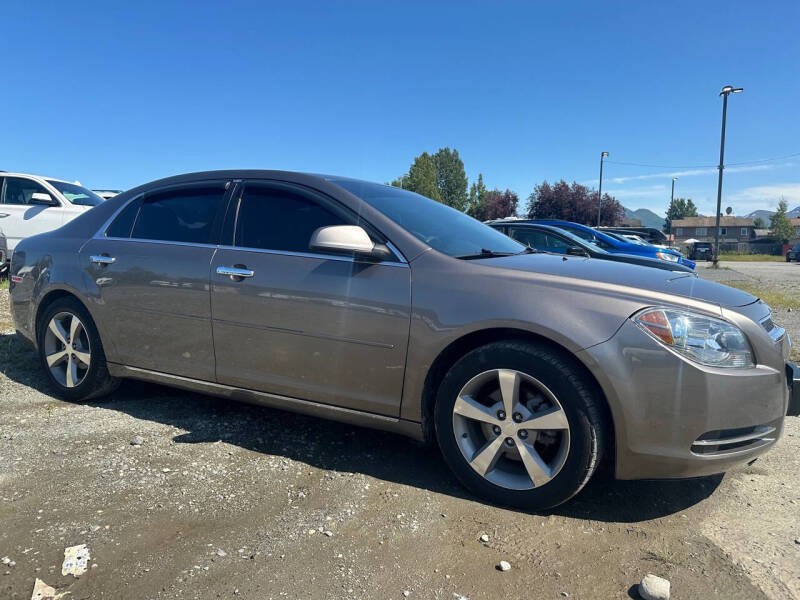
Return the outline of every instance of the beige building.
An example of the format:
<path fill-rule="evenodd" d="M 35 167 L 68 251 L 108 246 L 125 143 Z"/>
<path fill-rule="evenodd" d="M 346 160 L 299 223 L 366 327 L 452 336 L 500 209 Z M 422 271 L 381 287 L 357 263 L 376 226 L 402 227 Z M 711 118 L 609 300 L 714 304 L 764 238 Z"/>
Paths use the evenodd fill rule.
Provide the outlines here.
<path fill-rule="evenodd" d="M 720 245 L 721 251 L 727 251 L 747 253 L 751 251 L 750 242 L 756 239 L 754 219 L 729 216 L 722 216 L 720 220 Z M 671 221 L 671 232 L 674 236 L 676 245 L 681 245 L 687 240 L 694 240 L 704 242 L 713 242 L 715 238 L 715 217 L 689 217 Z"/>

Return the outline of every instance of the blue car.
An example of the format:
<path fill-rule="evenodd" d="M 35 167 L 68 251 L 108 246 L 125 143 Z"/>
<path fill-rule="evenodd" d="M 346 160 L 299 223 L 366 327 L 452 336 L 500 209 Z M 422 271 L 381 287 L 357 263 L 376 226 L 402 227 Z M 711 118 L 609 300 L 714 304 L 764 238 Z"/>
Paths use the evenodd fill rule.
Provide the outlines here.
<path fill-rule="evenodd" d="M 659 259 L 683 265 L 691 269 L 695 269 L 696 263 L 686 258 L 676 250 L 626 241 L 584 225 L 567 221 L 549 220 L 531 220 L 527 222 L 550 225 L 565 229 L 613 254 L 617 253 L 642 256 Z"/>

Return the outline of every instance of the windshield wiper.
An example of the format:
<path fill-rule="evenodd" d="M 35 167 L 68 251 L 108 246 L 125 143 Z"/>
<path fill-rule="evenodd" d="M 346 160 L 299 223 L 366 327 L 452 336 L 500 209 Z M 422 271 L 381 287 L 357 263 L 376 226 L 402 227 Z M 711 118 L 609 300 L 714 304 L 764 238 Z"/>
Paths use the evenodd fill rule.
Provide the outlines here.
<path fill-rule="evenodd" d="M 519 253 L 502 252 L 498 252 L 491 250 L 482 248 L 480 253 L 465 255 L 456 256 L 455 258 L 466 260 L 470 260 L 486 258 L 503 257 L 510 256 Z M 528 253 L 528 249 L 524 249 L 521 253 Z"/>

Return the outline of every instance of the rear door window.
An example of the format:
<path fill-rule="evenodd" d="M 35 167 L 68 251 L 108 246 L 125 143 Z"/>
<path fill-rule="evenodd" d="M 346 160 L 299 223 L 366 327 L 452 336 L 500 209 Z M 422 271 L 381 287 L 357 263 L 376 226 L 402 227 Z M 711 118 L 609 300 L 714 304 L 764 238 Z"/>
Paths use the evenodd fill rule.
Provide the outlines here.
<path fill-rule="evenodd" d="M 127 205 L 116 217 L 106 231 L 106 237 L 122 238 L 126 238 L 130 237 L 132 228 L 138 214 L 139 210 L 141 204 L 139 200 L 135 200 Z"/>
<path fill-rule="evenodd" d="M 214 232 L 216 220 L 222 209 L 225 192 L 224 185 L 204 187 L 193 187 L 167 191 L 147 196 L 143 198 L 132 229 L 131 237 L 137 239 L 167 241 L 198 244 L 216 243 Z M 124 222 L 119 227 L 123 228 Z"/>

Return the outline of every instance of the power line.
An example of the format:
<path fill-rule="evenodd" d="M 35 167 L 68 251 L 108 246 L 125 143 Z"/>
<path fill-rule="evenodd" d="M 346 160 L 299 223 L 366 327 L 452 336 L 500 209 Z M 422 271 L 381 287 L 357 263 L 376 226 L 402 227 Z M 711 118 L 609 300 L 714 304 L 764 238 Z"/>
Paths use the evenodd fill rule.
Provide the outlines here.
<path fill-rule="evenodd" d="M 713 164 L 691 165 L 669 165 L 646 163 L 627 162 L 611 160 L 607 160 L 606 162 L 619 165 L 645 167 L 650 168 L 685 169 L 704 168 L 715 168 L 719 165 Z M 786 155 L 764 159 L 726 163 L 726 166 L 740 166 L 761 164 L 800 156 L 800 152 Z"/>

